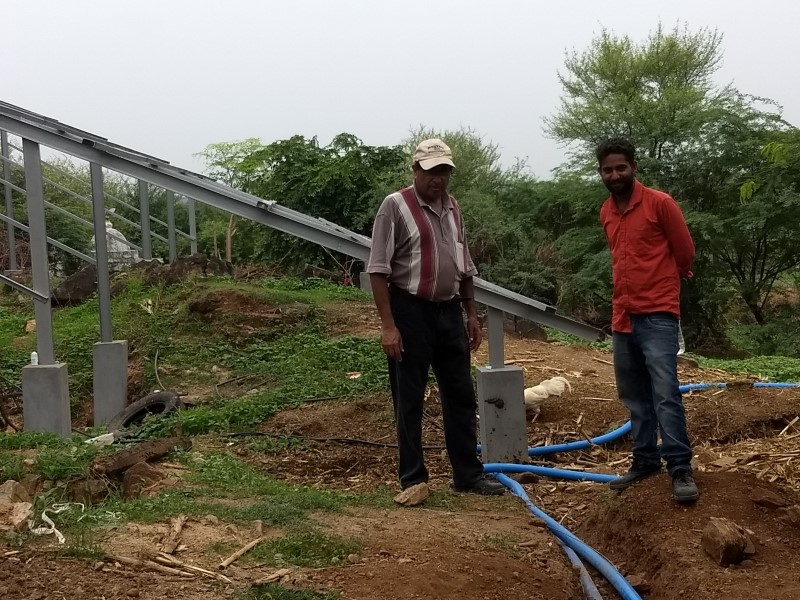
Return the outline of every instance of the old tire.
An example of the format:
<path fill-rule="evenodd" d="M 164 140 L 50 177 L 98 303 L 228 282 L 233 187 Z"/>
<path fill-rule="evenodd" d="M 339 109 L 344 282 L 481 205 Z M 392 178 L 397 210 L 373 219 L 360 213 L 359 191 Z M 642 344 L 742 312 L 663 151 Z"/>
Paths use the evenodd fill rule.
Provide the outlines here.
<path fill-rule="evenodd" d="M 161 391 L 153 393 L 147 395 L 134 402 L 117 414 L 108 424 L 108 430 L 111 432 L 117 432 L 142 422 L 147 415 L 155 415 L 164 416 L 180 408 L 182 404 L 179 397 L 175 392 L 167 391 Z"/>

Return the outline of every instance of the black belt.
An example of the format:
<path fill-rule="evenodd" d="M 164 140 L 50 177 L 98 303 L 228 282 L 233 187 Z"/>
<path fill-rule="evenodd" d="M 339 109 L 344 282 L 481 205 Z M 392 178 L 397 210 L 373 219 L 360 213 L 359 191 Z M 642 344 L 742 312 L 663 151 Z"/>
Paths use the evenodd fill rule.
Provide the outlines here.
<path fill-rule="evenodd" d="M 415 295 L 393 284 L 389 284 L 390 293 L 405 297 L 424 304 L 427 305 L 438 308 L 445 308 L 458 305 L 469 300 L 468 298 L 455 297 L 444 301 L 434 301 L 425 299 Z"/>

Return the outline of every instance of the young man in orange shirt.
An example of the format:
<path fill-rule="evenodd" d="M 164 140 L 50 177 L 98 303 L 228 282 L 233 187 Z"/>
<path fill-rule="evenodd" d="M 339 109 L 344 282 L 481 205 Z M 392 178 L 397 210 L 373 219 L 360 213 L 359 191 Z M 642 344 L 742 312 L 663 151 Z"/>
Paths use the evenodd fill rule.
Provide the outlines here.
<path fill-rule="evenodd" d="M 610 483 L 612 489 L 623 489 L 660 471 L 662 458 L 666 461 L 675 500 L 682 503 L 693 502 L 700 498 L 690 465 L 692 454 L 677 374 L 677 356 L 679 349 L 680 291 L 681 277 L 691 277 L 691 267 L 695 254 L 694 245 L 679 206 L 669 195 L 641 184 L 636 177 L 635 148 L 626 138 L 611 138 L 597 146 L 598 171 L 610 194 L 601 208 L 600 218 L 612 256 L 613 295 L 612 339 L 615 374 L 619 397 L 631 413 L 633 463 L 628 473 Z M 656 441 L 660 430 L 661 446 Z"/>

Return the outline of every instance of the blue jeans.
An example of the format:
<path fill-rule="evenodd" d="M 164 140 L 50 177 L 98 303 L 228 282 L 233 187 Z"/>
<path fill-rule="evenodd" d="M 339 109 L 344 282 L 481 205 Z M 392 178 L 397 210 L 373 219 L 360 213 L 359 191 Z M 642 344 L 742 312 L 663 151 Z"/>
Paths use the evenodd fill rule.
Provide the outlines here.
<path fill-rule="evenodd" d="M 661 464 L 661 457 L 666 461 L 669 474 L 674 475 L 676 471 L 691 468 L 692 451 L 688 437 L 684 408 L 677 378 L 678 320 L 670 313 L 655 313 L 643 315 L 631 315 L 632 330 L 630 334 L 613 332 L 613 355 L 617 388 L 620 399 L 630 411 L 633 437 L 632 450 L 636 468 L 647 469 Z M 657 433 L 660 428 L 662 445 L 659 452 Z"/>

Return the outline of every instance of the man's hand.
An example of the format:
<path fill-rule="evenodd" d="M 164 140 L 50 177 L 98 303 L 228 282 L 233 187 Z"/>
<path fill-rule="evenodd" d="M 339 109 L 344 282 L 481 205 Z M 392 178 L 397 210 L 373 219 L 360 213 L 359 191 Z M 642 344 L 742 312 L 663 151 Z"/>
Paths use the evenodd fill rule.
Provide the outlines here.
<path fill-rule="evenodd" d="M 477 316 L 469 316 L 467 320 L 467 331 L 469 339 L 469 347 L 472 352 L 476 351 L 479 347 L 482 341 L 482 331 Z"/>
<path fill-rule="evenodd" d="M 399 362 L 402 361 L 402 356 L 403 348 L 401 335 L 397 327 L 393 325 L 382 327 L 381 334 L 381 342 L 382 348 L 386 355 L 394 360 Z"/>

